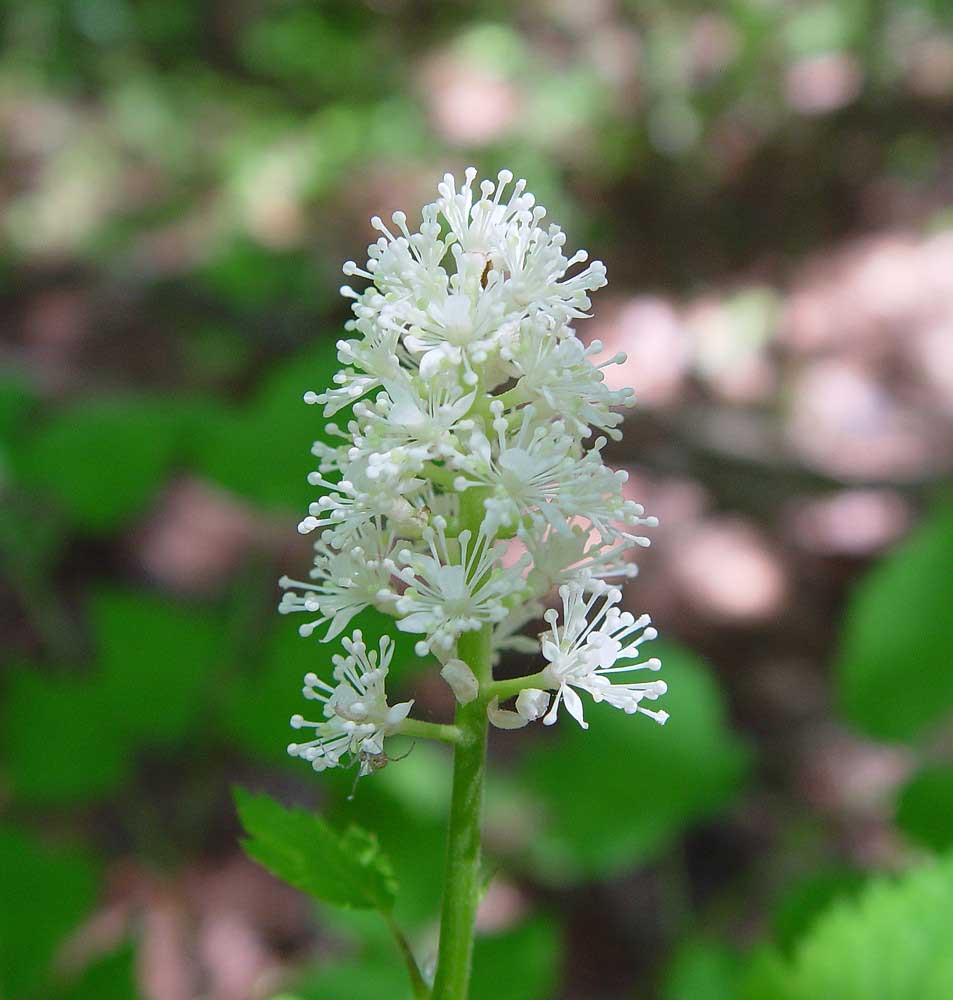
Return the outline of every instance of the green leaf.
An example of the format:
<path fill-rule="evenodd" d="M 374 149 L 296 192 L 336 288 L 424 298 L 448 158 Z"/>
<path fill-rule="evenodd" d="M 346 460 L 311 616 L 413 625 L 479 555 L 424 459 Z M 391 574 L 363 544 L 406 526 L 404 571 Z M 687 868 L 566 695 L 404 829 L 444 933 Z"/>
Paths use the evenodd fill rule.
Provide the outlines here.
<path fill-rule="evenodd" d="M 98 872 L 94 864 L 83 854 L 66 850 L 51 850 L 43 847 L 24 833 L 9 827 L 0 827 L 0 990 L 0 996 L 12 999 L 30 994 L 41 996 L 40 988 L 47 978 L 48 967 L 56 949 L 91 909 L 95 898 Z"/>
<path fill-rule="evenodd" d="M 19 669 L 10 676 L 2 709 L 5 756 L 12 791 L 20 800 L 41 803 L 69 803 L 100 797 L 120 787 L 129 777 L 130 763 L 125 742 L 117 728 L 110 708 L 93 678 L 50 676 L 36 669 Z"/>
<path fill-rule="evenodd" d="M 755 960 L 744 995 L 747 1000 L 816 1000 L 829 997 L 838 1000 L 946 1000 L 953 995 L 953 877 L 953 858 L 922 867 L 897 880 L 883 879 L 871 883 L 856 901 L 838 903 L 817 921 L 788 962 L 770 951 Z"/>
<path fill-rule="evenodd" d="M 302 516 L 317 492 L 305 479 L 316 463 L 310 452 L 315 439 L 328 440 L 321 408 L 303 403 L 303 394 L 309 390 L 319 391 L 330 384 L 338 367 L 334 338 L 326 337 L 311 349 L 281 366 L 266 379 L 251 404 L 245 407 L 207 407 L 197 422 L 193 442 L 193 463 L 199 472 L 233 492 L 269 509 L 294 511 Z"/>
<path fill-rule="evenodd" d="M 810 930 L 817 918 L 825 912 L 836 902 L 854 898 L 865 884 L 868 877 L 864 872 L 847 868 L 830 868 L 816 871 L 796 883 L 787 890 L 776 905 L 773 917 L 773 922 L 775 937 L 781 950 L 789 954 L 800 939 Z"/>
<path fill-rule="evenodd" d="M 953 710 L 953 570 L 953 505 L 947 505 L 928 519 L 906 543 L 871 572 L 854 593 L 849 606 L 836 671 L 841 704 L 848 719 L 866 733 L 878 739 L 905 740 L 916 736 Z"/>
<path fill-rule="evenodd" d="M 686 650 L 664 645 L 657 653 L 663 661 L 662 674 L 670 686 L 663 703 L 672 716 L 664 728 L 641 716 L 629 716 L 606 705 L 585 705 L 589 731 L 582 731 L 568 716 L 561 719 L 553 741 L 541 740 L 526 754 L 522 768 L 523 788 L 539 797 L 545 822 L 528 838 L 529 859 L 543 876 L 557 883 L 611 874 L 654 856 L 691 824 L 722 809 L 736 793 L 746 770 L 748 755 L 744 746 L 726 725 L 721 695 L 705 665 Z"/>
<path fill-rule="evenodd" d="M 497 933 L 477 936 L 475 941 L 470 1000 L 549 1000 L 556 992 L 559 967 L 559 934 L 552 921 L 538 917 L 526 921 L 514 928 Z"/>
<path fill-rule="evenodd" d="M 164 479 L 174 457 L 181 427 L 180 416 L 167 402 L 142 399 L 86 400 L 57 415 L 35 434 L 20 453 L 19 464 L 24 480 L 53 494 L 81 528 L 92 533 L 105 533 L 143 510 Z"/>
<path fill-rule="evenodd" d="M 692 939 L 680 945 L 665 973 L 661 993 L 662 1000 L 736 1000 L 741 976 L 741 962 L 737 953 L 723 945 L 716 942 L 703 939 Z"/>
<path fill-rule="evenodd" d="M 953 847 L 953 765 L 930 765 L 915 775 L 900 791 L 897 808 L 896 821 L 901 830 L 911 839 L 937 852 Z"/>
<path fill-rule="evenodd" d="M 134 960 L 135 956 L 133 947 L 126 945 L 104 956 L 98 958 L 85 968 L 76 980 L 55 994 L 55 1000 L 133 1000 L 140 995 L 136 982 Z"/>
<path fill-rule="evenodd" d="M 242 842 L 246 852 L 276 876 L 319 899 L 342 906 L 391 912 L 396 894 L 396 885 L 389 863 L 379 850 L 375 836 L 353 825 L 342 836 L 317 816 L 300 809 L 288 809 L 264 795 L 255 796 L 237 788 L 235 795 L 239 815 L 249 837 Z"/>
<path fill-rule="evenodd" d="M 103 700 L 109 707 L 115 726 L 136 742 L 168 743 L 180 740 L 202 707 L 202 692 L 221 647 L 221 625 L 212 614 L 178 605 L 170 601 L 131 592 L 105 590 L 94 597 L 91 609 L 91 622 L 98 646 L 99 682 Z"/>
<path fill-rule="evenodd" d="M 17 377 L 5 374 L 0 379 L 0 443 L 4 444 L 12 439 L 13 435 L 21 428 L 26 415 L 33 402 L 33 393 L 26 381 Z"/>

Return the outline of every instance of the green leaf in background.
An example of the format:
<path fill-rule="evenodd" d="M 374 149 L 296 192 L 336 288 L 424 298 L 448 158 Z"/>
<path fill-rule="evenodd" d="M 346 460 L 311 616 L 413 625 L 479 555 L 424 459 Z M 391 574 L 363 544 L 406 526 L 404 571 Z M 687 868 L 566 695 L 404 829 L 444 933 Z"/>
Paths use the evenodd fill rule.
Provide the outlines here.
<path fill-rule="evenodd" d="M 26 381 L 11 375 L 4 374 L 0 379 L 0 445 L 6 444 L 22 425 L 26 414 L 33 402 L 33 393 Z"/>
<path fill-rule="evenodd" d="M 896 880 L 881 879 L 869 885 L 856 901 L 838 903 L 817 921 L 788 961 L 769 952 L 754 963 L 744 995 L 747 1000 L 819 1000 L 824 997 L 839 1000 L 950 1000 L 953 990 L 953 858 L 921 867 Z"/>
<path fill-rule="evenodd" d="M 319 391 L 330 384 L 339 366 L 336 357 L 336 336 L 323 336 L 314 347 L 285 363 L 267 378 L 249 406 L 241 407 L 209 406 L 198 420 L 192 442 L 192 459 L 197 471 L 229 490 L 255 503 L 272 510 L 293 511 L 302 517 L 317 491 L 305 479 L 316 464 L 309 452 L 315 440 L 326 439 L 324 429 L 326 422 L 320 407 L 304 404 L 302 395 L 309 390 Z"/>
<path fill-rule="evenodd" d="M 300 809 L 287 809 L 265 795 L 253 795 L 236 788 L 235 796 L 240 818 L 248 836 L 243 842 L 246 853 L 277 877 L 323 901 L 342 906 L 391 912 L 396 894 L 396 885 L 389 863 L 381 853 L 374 836 L 354 825 L 340 835 L 316 815 Z"/>
<path fill-rule="evenodd" d="M 869 878 L 864 872 L 854 869 L 832 867 L 814 872 L 792 885 L 782 896 L 776 905 L 773 917 L 774 935 L 780 949 L 786 954 L 790 953 L 803 936 L 810 930 L 816 920 L 835 903 L 856 897 Z"/>
<path fill-rule="evenodd" d="M 126 945 L 107 955 L 97 958 L 84 969 L 75 981 L 56 993 L 54 1000 L 133 1000 L 140 996 L 135 977 L 135 953 L 131 946 Z"/>
<path fill-rule="evenodd" d="M 543 877 L 558 883 L 590 876 L 606 876 L 645 860 L 660 850 L 690 824 L 725 806 L 741 785 L 748 758 L 745 747 L 726 725 L 722 696 L 704 663 L 685 650 L 666 645 L 657 652 L 663 663 L 662 674 L 670 687 L 663 702 L 672 717 L 664 728 L 640 716 L 630 716 L 604 705 L 585 706 L 590 728 L 587 732 L 564 718 L 553 740 L 543 739 L 528 752 L 521 767 L 523 785 L 528 795 L 539 795 L 546 821 L 526 843 L 530 860 Z"/>
<path fill-rule="evenodd" d="M 191 721 L 202 708 L 202 690 L 221 646 L 221 625 L 213 615 L 197 608 L 181 606 L 168 600 L 131 592 L 107 591 L 97 594 L 91 605 L 91 625 L 97 641 L 100 690 L 116 726 L 137 742 L 175 742 L 183 737 Z"/>
<path fill-rule="evenodd" d="M 23 801 L 42 803 L 68 803 L 95 798 L 113 791 L 124 783 L 130 772 L 130 761 L 125 742 L 94 678 L 53 676 L 34 668 L 23 668 L 10 674 L 2 707 L 2 739 L 10 784 L 15 795 Z"/>
<path fill-rule="evenodd" d="M 168 401 L 140 399 L 86 400 L 56 414 L 23 447 L 17 462 L 25 480 L 55 496 L 80 528 L 95 534 L 108 532 L 125 520 L 141 512 L 162 483 L 177 449 L 181 424 L 178 413 Z"/>
<path fill-rule="evenodd" d="M 900 829 L 912 840 L 937 852 L 945 851 L 953 846 L 953 765 L 930 765 L 917 773 L 901 790 L 897 803 L 896 822 Z"/>
<path fill-rule="evenodd" d="M 293 988 L 273 996 L 270 1000 L 389 1000 L 412 1000 L 411 988 L 407 984 L 407 973 L 390 932 L 378 915 L 365 910 L 341 909 L 318 906 L 318 918 L 323 929 L 335 943 L 334 950 L 313 967 L 305 971 Z"/>
<path fill-rule="evenodd" d="M 473 972 L 469 1000 L 549 1000 L 556 992 L 560 961 L 560 935 L 551 920 L 536 916 L 513 928 L 491 934 L 477 935 L 474 947 Z"/>
<path fill-rule="evenodd" d="M 48 967 L 56 949 L 91 909 L 95 899 L 98 871 L 87 855 L 63 849 L 47 849 L 25 833 L 8 827 L 0 827 L 0 976 L 0 994 L 5 1000 L 46 995 L 41 988 L 47 977 Z"/>
<path fill-rule="evenodd" d="M 665 973 L 661 991 L 661 1000 L 737 1000 L 742 964 L 738 953 L 719 943 L 703 939 L 691 939 L 682 943 L 678 948 Z"/>
<path fill-rule="evenodd" d="M 858 587 L 850 602 L 836 669 L 841 704 L 848 719 L 871 737 L 888 740 L 911 739 L 953 710 L 953 526 L 953 504 L 935 511 L 904 545 L 878 565 Z"/>

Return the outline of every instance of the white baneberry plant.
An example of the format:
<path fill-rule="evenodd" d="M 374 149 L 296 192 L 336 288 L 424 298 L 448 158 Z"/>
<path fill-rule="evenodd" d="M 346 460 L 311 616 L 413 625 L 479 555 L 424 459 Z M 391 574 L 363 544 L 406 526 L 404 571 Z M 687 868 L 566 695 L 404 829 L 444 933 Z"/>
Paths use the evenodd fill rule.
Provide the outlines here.
<path fill-rule="evenodd" d="M 381 235 L 369 248 L 366 266 L 346 262 L 344 273 L 362 281 L 362 288 L 342 287 L 353 303 L 348 338 L 336 344 L 341 367 L 332 386 L 304 395 L 329 418 L 350 407 L 347 425 L 328 424 L 332 445 L 316 442 L 310 483 L 322 491 L 298 529 L 314 536 L 314 564 L 306 582 L 283 578 L 282 612 L 304 615 L 300 635 L 336 641 L 358 613 L 370 606 L 394 618 L 396 629 L 417 636 L 417 654 L 434 656 L 459 705 L 452 725 L 412 719 L 413 701 L 389 704 L 385 686 L 394 646 L 388 637 L 369 650 L 359 630 L 344 638 L 328 679 L 309 673 L 302 693 L 321 710 L 291 719 L 310 738 L 290 744 L 288 752 L 320 770 L 356 763 L 365 776 L 387 761 L 387 738 L 398 734 L 444 741 L 454 746 L 454 776 L 440 941 L 432 992 L 434 1000 L 465 1000 L 469 976 L 473 928 L 480 887 L 480 831 L 488 722 L 503 730 L 556 722 L 562 708 L 585 729 L 585 697 L 663 724 L 668 714 L 651 707 L 666 690 L 657 659 L 641 657 L 641 643 L 656 636 L 648 618 L 620 610 L 621 584 L 636 573 L 627 550 L 649 544 L 641 531 L 657 522 L 622 493 L 627 473 L 610 469 L 602 459 L 607 440 L 621 438 L 619 409 L 633 403 L 633 391 L 609 389 L 601 369 L 625 356 L 594 365 L 601 344 L 583 345 L 570 326 L 590 308 L 590 293 L 606 283 L 605 267 L 582 251 L 567 255 L 565 235 L 508 170 L 475 186 L 476 170 L 469 168 L 461 187 L 447 174 L 414 231 L 402 211 L 371 223 Z M 492 668 L 506 650 L 540 653 L 543 667 L 527 677 L 496 680 Z M 532 621 L 545 625 L 536 640 L 523 634 Z"/>

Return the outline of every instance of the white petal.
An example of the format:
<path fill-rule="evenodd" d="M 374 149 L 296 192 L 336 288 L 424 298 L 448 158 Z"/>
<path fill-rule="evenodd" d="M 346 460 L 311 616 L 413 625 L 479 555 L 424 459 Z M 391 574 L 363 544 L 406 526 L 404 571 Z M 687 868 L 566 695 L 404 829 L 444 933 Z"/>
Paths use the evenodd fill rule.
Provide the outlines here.
<path fill-rule="evenodd" d="M 589 729 L 588 724 L 584 719 L 582 702 L 577 693 L 570 687 L 566 685 L 563 691 L 563 697 L 566 707 L 570 714 L 580 725 L 584 729 Z"/>
<path fill-rule="evenodd" d="M 450 659 L 441 670 L 441 675 L 450 687 L 458 703 L 464 705 L 474 700 L 479 692 L 479 684 L 476 677 L 466 663 L 459 659 Z"/>
<path fill-rule="evenodd" d="M 497 728 L 508 730 L 523 728 L 527 725 L 528 720 L 516 712 L 500 709 L 498 698 L 493 698 L 487 706 L 487 715 L 489 722 Z"/>
<path fill-rule="evenodd" d="M 550 693 L 546 690 L 527 688 L 520 692 L 516 700 L 516 709 L 518 714 L 522 716 L 530 722 L 538 720 L 545 714 L 550 702 Z"/>

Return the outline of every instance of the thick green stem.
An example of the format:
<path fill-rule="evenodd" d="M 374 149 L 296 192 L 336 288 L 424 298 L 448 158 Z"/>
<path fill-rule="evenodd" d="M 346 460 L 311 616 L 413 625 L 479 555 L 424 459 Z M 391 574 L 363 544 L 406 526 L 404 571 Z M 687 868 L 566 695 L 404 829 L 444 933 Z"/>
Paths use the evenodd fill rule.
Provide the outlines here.
<path fill-rule="evenodd" d="M 474 701 L 458 707 L 455 722 L 463 737 L 455 746 L 453 780 L 438 958 L 432 1000 L 466 1000 L 470 976 L 475 918 L 482 890 L 481 865 L 481 830 L 484 793 L 487 735 L 486 702 L 482 695 Z M 465 633 L 458 642 L 458 656 L 470 666 L 482 686 L 491 683 L 491 625 L 477 632 Z"/>

